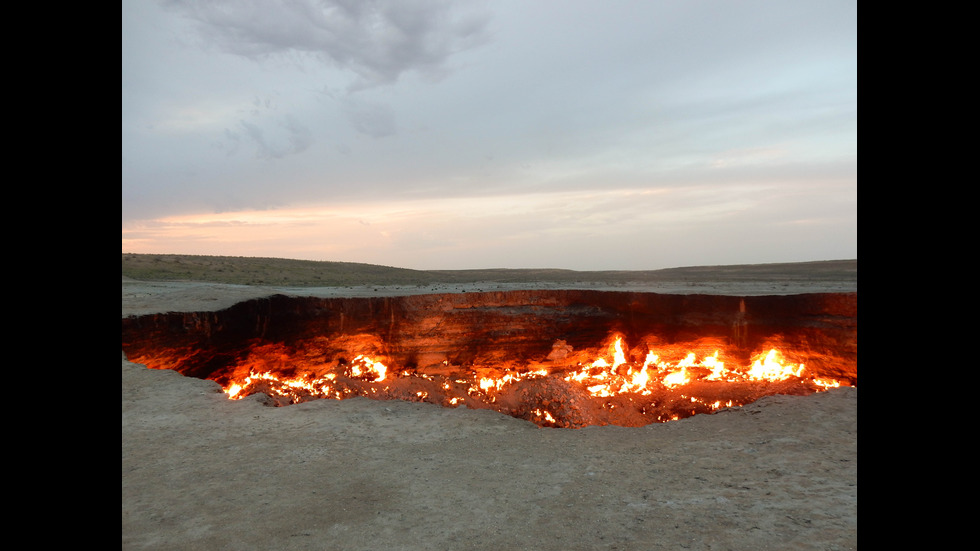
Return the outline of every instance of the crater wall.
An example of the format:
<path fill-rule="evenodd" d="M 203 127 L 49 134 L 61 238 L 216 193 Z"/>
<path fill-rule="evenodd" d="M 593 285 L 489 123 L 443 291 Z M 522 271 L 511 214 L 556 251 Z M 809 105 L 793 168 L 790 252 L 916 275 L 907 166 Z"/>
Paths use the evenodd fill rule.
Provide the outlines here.
<path fill-rule="evenodd" d="M 394 367 L 434 373 L 453 367 L 499 362 L 544 362 L 560 339 L 575 349 L 601 346 L 612 333 L 620 334 L 631 347 L 650 340 L 669 344 L 707 339 L 723 340 L 747 355 L 773 342 L 795 351 L 815 374 L 857 383 L 857 293 L 822 293 L 770 296 L 687 295 L 577 290 L 532 290 L 494 292 L 434 294 L 393 297 L 347 298 L 293 297 L 278 295 L 244 301 L 216 312 L 164 313 L 122 318 L 122 348 L 130 358 L 152 356 L 154 351 L 169 350 L 167 358 L 150 367 L 174 369 L 188 376 L 220 380 L 253 345 L 271 343 L 289 346 L 316 338 L 334 345 L 319 348 L 317 354 L 341 356 L 362 353 L 382 356 Z"/>

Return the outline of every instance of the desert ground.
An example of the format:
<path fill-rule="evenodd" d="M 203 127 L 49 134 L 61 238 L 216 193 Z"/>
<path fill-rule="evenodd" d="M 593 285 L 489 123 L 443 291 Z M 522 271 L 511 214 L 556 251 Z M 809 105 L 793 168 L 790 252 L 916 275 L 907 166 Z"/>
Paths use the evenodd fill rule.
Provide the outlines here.
<path fill-rule="evenodd" d="M 842 388 L 807 396 L 772 396 L 742 407 L 639 428 L 608 426 L 553 430 L 487 410 L 448 409 L 425 403 L 368 400 L 322 400 L 277 408 L 265 406 L 255 397 L 232 402 L 215 383 L 130 363 L 122 353 L 122 548 L 128 550 L 676 550 L 836 550 L 857 548 L 857 388 Z M 219 310 L 246 299 L 278 293 L 306 296 L 367 296 L 527 287 L 533 284 L 500 282 L 330 287 L 283 287 L 183 281 L 144 281 L 124 276 L 122 290 L 122 317 L 158 312 Z M 613 288 L 659 292 L 721 294 L 789 294 L 807 292 L 857 292 L 854 281 L 714 281 L 710 278 L 615 284 Z M 609 288 L 609 282 L 577 283 L 592 288 Z"/>

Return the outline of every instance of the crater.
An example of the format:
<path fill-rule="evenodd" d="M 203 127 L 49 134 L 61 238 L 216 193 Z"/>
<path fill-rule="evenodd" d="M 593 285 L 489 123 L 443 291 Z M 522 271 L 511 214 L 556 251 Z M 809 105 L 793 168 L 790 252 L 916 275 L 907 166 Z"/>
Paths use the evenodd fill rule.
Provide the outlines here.
<path fill-rule="evenodd" d="M 218 382 L 232 400 L 258 393 L 269 406 L 284 406 L 316 399 L 372 398 L 423 401 L 445 406 L 490 409 L 547 427 L 578 428 L 593 425 L 642 426 L 740 406 L 772 394 L 808 395 L 835 386 L 857 386 L 857 293 L 821 293 L 769 296 L 688 295 L 582 290 L 529 290 L 354 298 L 326 298 L 277 295 L 244 301 L 219 311 L 166 313 L 127 317 L 122 320 L 122 348 L 131 362 Z"/>

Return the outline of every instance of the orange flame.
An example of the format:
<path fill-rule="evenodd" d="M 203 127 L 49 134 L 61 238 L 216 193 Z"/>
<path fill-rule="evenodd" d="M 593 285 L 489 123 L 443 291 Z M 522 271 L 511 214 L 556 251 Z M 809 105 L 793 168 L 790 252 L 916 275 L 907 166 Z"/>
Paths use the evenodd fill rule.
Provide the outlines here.
<path fill-rule="evenodd" d="M 626 352 L 622 336 L 616 336 L 603 354 L 591 361 L 578 363 L 575 370 L 562 371 L 558 364 L 539 364 L 520 370 L 509 369 L 487 375 L 485 369 L 471 371 L 469 376 L 437 377 L 408 370 L 392 371 L 382 362 L 366 355 L 359 355 L 342 369 L 325 366 L 318 368 L 335 370 L 319 376 L 304 375 L 293 377 L 278 375 L 271 370 L 261 371 L 259 367 L 270 368 L 274 362 L 256 361 L 246 377 L 229 382 L 224 389 L 230 399 L 240 399 L 251 393 L 262 392 L 293 402 L 316 398 L 344 399 L 352 396 L 393 397 L 418 401 L 433 401 L 455 407 L 495 403 L 508 386 L 521 381 L 548 378 L 577 385 L 594 398 L 629 397 L 630 401 L 654 394 L 661 397 L 698 382 L 736 382 L 740 383 L 779 382 L 795 379 L 808 383 L 810 391 L 820 391 L 841 386 L 842 382 L 826 377 L 804 378 L 804 364 L 787 363 L 780 351 L 774 348 L 752 357 L 752 364 L 745 368 L 730 368 L 720 359 L 718 349 L 709 355 L 689 351 L 681 360 L 670 362 L 662 356 L 676 357 L 673 347 L 662 350 L 648 349 L 642 362 L 630 359 L 645 353 L 636 350 Z M 734 405 L 728 395 L 720 400 L 717 393 L 710 398 L 680 396 L 691 404 L 691 411 L 713 411 Z M 526 410 L 536 423 L 556 424 L 557 410 L 538 408 Z M 377 383 L 403 382 L 415 380 L 399 394 Z M 615 408 L 615 403 L 608 402 L 602 407 Z"/>
<path fill-rule="evenodd" d="M 387 367 L 380 362 L 368 358 L 363 355 L 359 355 L 354 359 L 354 363 L 350 369 L 352 377 L 376 376 L 373 382 L 379 382 L 384 380 L 386 375 Z"/>
<path fill-rule="evenodd" d="M 749 378 L 754 380 L 779 381 L 787 379 L 791 377 L 800 377 L 804 369 L 804 365 L 800 364 L 795 368 L 790 365 L 783 365 L 780 359 L 781 355 L 777 350 L 771 349 L 763 358 L 755 360 L 747 374 Z"/>

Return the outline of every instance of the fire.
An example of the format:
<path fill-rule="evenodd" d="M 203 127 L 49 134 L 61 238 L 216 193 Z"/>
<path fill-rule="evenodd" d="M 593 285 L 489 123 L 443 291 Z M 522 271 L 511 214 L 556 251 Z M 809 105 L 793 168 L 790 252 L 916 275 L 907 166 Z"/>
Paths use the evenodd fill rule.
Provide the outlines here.
<path fill-rule="evenodd" d="M 585 361 L 564 363 L 547 361 L 521 367 L 475 366 L 467 373 L 452 371 L 447 375 L 428 374 L 409 369 L 390 369 L 382 358 L 361 354 L 349 362 L 302 366 L 311 372 L 287 376 L 281 366 L 289 365 L 288 354 L 272 348 L 260 350 L 250 362 L 236 371 L 247 369 L 247 376 L 235 377 L 222 386 L 230 399 L 237 400 L 254 393 L 266 393 L 280 406 L 319 398 L 344 399 L 356 396 L 431 402 L 450 407 L 489 408 L 525 418 L 542 426 L 585 426 L 567 420 L 583 407 L 578 399 L 594 400 L 596 411 L 613 412 L 634 411 L 648 422 L 666 421 L 745 404 L 769 393 L 812 393 L 842 386 L 842 382 L 827 377 L 807 376 L 804 364 L 788 362 L 780 350 L 773 348 L 749 357 L 751 364 L 744 367 L 729 367 L 738 357 L 708 349 L 702 344 L 694 351 L 680 353 L 676 346 L 626 348 L 622 335 L 613 337 L 603 352 Z"/>
<path fill-rule="evenodd" d="M 840 381 L 835 380 L 827 378 L 815 377 L 813 380 L 814 383 L 819 386 L 826 389 L 833 388 L 839 388 L 841 385 Z"/>
<path fill-rule="evenodd" d="M 387 367 L 380 362 L 366 357 L 363 355 L 359 355 L 354 359 L 354 363 L 350 369 L 352 377 L 375 376 L 374 382 L 379 382 L 384 380 L 386 375 Z"/>
<path fill-rule="evenodd" d="M 506 373 L 500 377 L 481 377 L 478 384 L 479 391 L 485 393 L 501 390 L 506 385 L 530 378 L 541 377 L 548 375 L 548 371 L 543 369 L 534 371 L 511 373 Z M 471 391 L 476 391 L 476 388 L 471 388 Z"/>
<path fill-rule="evenodd" d="M 766 354 L 764 358 L 756 359 L 752 365 L 747 375 L 754 380 L 780 381 L 793 377 L 800 377 L 804 369 L 804 365 L 800 364 L 795 368 L 790 365 L 784 365 L 780 359 L 780 354 L 777 350 L 773 349 Z"/>
<path fill-rule="evenodd" d="M 688 373 L 685 366 L 681 366 L 681 370 L 672 372 L 665 375 L 662 380 L 662 384 L 671 388 L 686 384 L 690 382 L 691 378 Z"/>
<path fill-rule="evenodd" d="M 556 419 L 546 410 L 538 408 L 533 410 L 532 409 L 532 413 L 545 421 L 549 423 L 557 423 Z"/>
<path fill-rule="evenodd" d="M 238 395 L 243 389 L 241 385 L 237 383 L 231 383 L 228 387 L 223 390 L 228 394 L 230 399 L 235 399 Z"/>
<path fill-rule="evenodd" d="M 632 392 L 648 393 L 649 385 L 656 382 L 671 389 L 691 382 L 693 375 L 688 372 L 688 368 L 701 367 L 706 368 L 710 371 L 705 380 L 724 380 L 724 363 L 719 361 L 717 350 L 713 355 L 698 361 L 694 352 L 690 353 L 674 365 L 662 360 L 654 350 L 648 352 L 642 365 L 635 370 L 631 365 L 626 374 L 617 378 L 618 367 L 628 363 L 622 348 L 622 338 L 618 336 L 610 349 L 614 359 L 610 369 L 595 369 L 610 367 L 609 362 L 603 358 L 594 361 L 587 368 L 572 373 L 565 377 L 566 381 L 597 383 L 587 387 L 594 396 L 604 397 Z M 655 370 L 653 374 L 649 373 L 651 368 Z"/>

